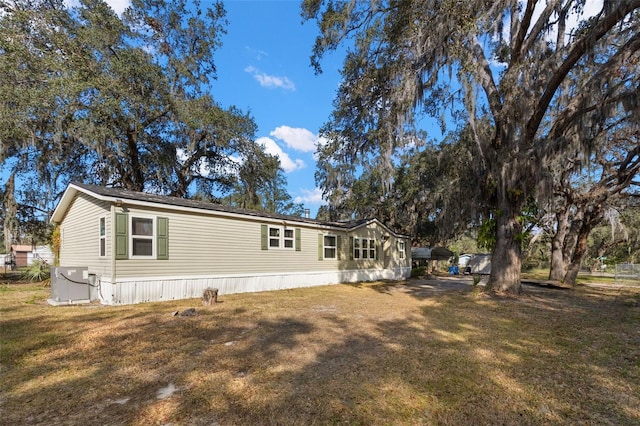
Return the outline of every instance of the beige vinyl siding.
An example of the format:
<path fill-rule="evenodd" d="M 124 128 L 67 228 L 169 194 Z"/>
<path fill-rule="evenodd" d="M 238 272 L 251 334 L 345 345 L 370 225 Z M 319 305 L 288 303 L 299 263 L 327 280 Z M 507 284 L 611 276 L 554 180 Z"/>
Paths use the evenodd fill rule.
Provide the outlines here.
<path fill-rule="evenodd" d="M 168 249 L 169 255 L 167 260 L 140 259 L 117 260 L 117 278 L 191 276 L 198 276 L 224 274 L 250 274 L 325 271 L 333 271 L 345 266 L 338 260 L 318 260 L 318 233 L 323 232 L 313 227 L 307 227 L 292 223 L 285 226 L 295 229 L 300 228 L 300 252 L 293 249 L 274 249 L 262 250 L 261 225 L 266 224 L 282 226 L 282 222 L 275 223 L 257 218 L 246 219 L 222 217 L 213 215 L 187 212 L 183 213 L 167 210 L 144 209 L 131 207 L 126 210 L 129 215 L 155 216 L 168 218 Z M 347 239 L 344 233 L 342 239 L 343 245 Z"/>
<path fill-rule="evenodd" d="M 409 265 L 409 259 L 400 260 L 397 251 L 397 238 L 389 233 L 387 229 L 375 223 L 347 232 L 334 229 L 325 229 L 303 224 L 276 222 L 258 218 L 232 218 L 200 213 L 126 206 L 114 210 L 119 213 L 125 212 L 129 216 L 168 218 L 168 260 L 130 258 L 115 261 L 117 278 L 202 276 L 244 274 L 312 272 L 393 268 Z M 63 241 L 64 247 L 61 253 L 61 266 L 88 266 L 90 272 L 106 277 L 111 276 L 111 265 L 113 254 L 113 218 L 109 204 L 80 193 L 74 200 L 62 222 Z M 263 224 L 300 229 L 300 251 L 293 249 L 262 249 L 261 228 Z M 375 239 L 377 259 L 352 259 L 350 237 Z M 334 235 L 340 237 L 339 255 L 337 259 L 319 259 L 318 235 Z M 106 257 L 99 258 L 99 219 L 105 215 L 106 235 Z M 384 235 L 390 238 L 383 244 Z"/>
<path fill-rule="evenodd" d="M 397 237 L 376 223 L 373 223 L 368 226 L 357 229 L 348 234 L 350 237 L 372 239 L 376 240 L 376 259 L 356 259 L 350 260 L 354 257 L 350 253 L 353 249 L 350 245 L 349 238 L 347 238 L 345 249 L 346 257 L 349 261 L 344 265 L 345 269 L 353 270 L 358 269 L 375 269 L 388 268 L 392 269 L 410 266 L 410 258 L 409 241 L 407 238 Z M 406 250 L 404 259 L 400 259 L 397 244 L 399 240 L 405 241 Z"/>
<path fill-rule="evenodd" d="M 410 266 L 410 247 L 408 239 L 392 236 L 389 240 L 387 244 L 389 245 L 387 253 L 389 254 L 389 258 L 387 259 L 386 266 L 389 268 L 393 268 L 406 267 Z M 400 253 L 398 249 L 398 241 L 404 241 L 405 245 L 405 253 L 404 258 L 400 258 Z"/>
<path fill-rule="evenodd" d="M 62 247 L 60 255 L 60 266 L 77 267 L 89 267 L 89 272 L 110 276 L 111 242 L 111 226 L 110 207 L 108 203 L 98 201 L 84 194 L 78 194 L 67 212 L 60 226 L 62 241 Z M 99 257 L 99 217 L 105 217 L 106 237 L 106 257 Z"/>
<path fill-rule="evenodd" d="M 358 228 L 349 233 L 344 242 L 345 246 L 345 259 L 348 261 L 344 263 L 345 269 L 351 270 L 362 269 L 379 269 L 383 268 L 384 260 L 382 246 L 383 241 L 382 240 L 383 235 L 386 235 L 385 230 L 380 227 L 375 223 L 373 223 L 365 227 Z M 372 259 L 355 259 L 353 255 L 353 244 L 350 237 L 371 240 L 371 239 L 375 240 L 376 246 L 376 258 Z"/>

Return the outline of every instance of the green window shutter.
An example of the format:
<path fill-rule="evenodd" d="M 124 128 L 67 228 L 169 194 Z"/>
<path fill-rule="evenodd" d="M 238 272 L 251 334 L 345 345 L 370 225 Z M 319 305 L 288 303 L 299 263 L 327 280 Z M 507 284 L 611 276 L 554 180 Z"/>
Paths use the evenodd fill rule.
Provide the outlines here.
<path fill-rule="evenodd" d="M 323 234 L 318 234 L 318 260 L 324 260 L 324 238 Z"/>
<path fill-rule="evenodd" d="M 337 259 L 341 261 L 343 248 L 342 246 L 341 237 L 339 234 L 336 238 L 336 241 Z"/>
<path fill-rule="evenodd" d="M 380 251 L 382 250 L 382 244 L 377 243 L 377 240 L 375 245 L 376 251 L 375 250 L 376 255 L 376 260 L 380 260 L 381 259 L 381 255 Z"/>
<path fill-rule="evenodd" d="M 354 237 L 349 237 L 349 260 L 354 260 L 353 252 L 354 250 Z"/>
<path fill-rule="evenodd" d="M 168 218 L 162 217 L 157 217 L 157 234 L 156 238 L 157 244 L 156 258 L 159 260 L 166 260 L 169 258 L 168 247 Z"/>
<path fill-rule="evenodd" d="M 115 213 L 115 259 L 120 260 L 128 258 L 128 215 L 125 213 Z"/>
<path fill-rule="evenodd" d="M 295 251 L 301 251 L 301 229 L 299 228 L 295 228 Z"/>
<path fill-rule="evenodd" d="M 268 250 L 268 226 L 263 224 L 262 226 L 261 224 L 261 249 L 264 250 Z"/>

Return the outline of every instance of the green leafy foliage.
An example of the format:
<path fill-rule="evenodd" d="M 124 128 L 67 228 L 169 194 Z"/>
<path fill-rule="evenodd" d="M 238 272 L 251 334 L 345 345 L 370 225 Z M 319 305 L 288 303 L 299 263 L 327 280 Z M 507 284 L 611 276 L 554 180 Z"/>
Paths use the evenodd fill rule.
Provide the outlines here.
<path fill-rule="evenodd" d="M 519 292 L 522 245 L 528 241 L 528 202 L 533 197 L 540 205 L 564 189 L 550 178 L 549 167 L 557 159 L 573 158 L 574 152 L 603 152 L 607 149 L 593 137 L 598 130 L 637 125 L 638 111 L 640 21 L 638 15 L 640 0 L 622 0 L 603 3 L 602 10 L 572 33 L 567 28 L 584 6 L 584 0 L 549 1 L 535 14 L 537 2 L 499 1 L 470 0 L 465 2 L 427 0 L 367 2 L 348 2 L 336 0 L 311 0 L 303 2 L 303 18 L 317 20 L 319 32 L 313 51 L 312 64 L 318 70 L 321 57 L 341 44 L 351 46 L 342 69 L 343 80 L 337 95 L 332 116 L 322 131 L 328 142 L 319 158 L 321 174 L 319 184 L 339 213 L 346 205 L 354 182 L 374 168 L 390 169 L 397 164 L 397 154 L 416 144 L 421 119 L 432 118 L 439 122 L 442 129 L 467 127 L 477 154 L 456 164 L 455 170 L 468 172 L 470 163 L 477 173 L 461 173 L 457 176 L 473 176 L 468 206 L 478 205 L 481 215 L 471 207 L 454 209 L 446 207 L 463 206 L 429 187 L 416 198 L 432 200 L 426 215 L 441 228 L 440 216 L 455 218 L 446 229 L 462 229 L 484 221 L 487 233 L 492 229 L 486 218 L 495 211 L 495 244 L 487 237 L 483 243 L 495 247 L 495 256 L 505 261 L 493 263 L 491 288 L 512 293 Z M 459 181 L 454 171 L 447 176 L 456 195 Z M 414 178 L 409 182 L 423 189 L 422 182 Z M 423 209 L 415 204 L 414 218 Z M 389 210 L 405 207 L 399 202 Z M 503 62 L 498 66 L 492 66 L 496 58 Z M 555 40 L 548 37 L 555 30 Z"/>
<path fill-rule="evenodd" d="M 492 252 L 495 247 L 496 241 L 496 220 L 493 218 L 489 218 L 484 220 L 478 229 L 478 247 L 486 249 Z"/>
<path fill-rule="evenodd" d="M 50 275 L 50 266 L 45 260 L 37 259 L 30 264 L 21 274 L 22 279 L 34 282 L 44 282 L 47 284 L 49 283 Z"/>
<path fill-rule="evenodd" d="M 414 278 L 422 277 L 429 274 L 426 266 L 418 266 L 420 267 L 413 268 L 411 271 L 411 277 Z"/>
<path fill-rule="evenodd" d="M 251 190 L 237 194 L 240 204 L 255 205 L 255 199 L 241 199 L 264 193 L 275 173 L 268 155 L 254 141 L 256 125 L 252 117 L 234 106 L 222 107 L 209 92 L 216 75 L 214 56 L 227 27 L 226 13 L 220 1 L 201 3 L 197 1 L 133 0 L 127 10 L 119 17 L 104 0 L 81 0 L 71 7 L 61 0 L 19 0 L 0 3 L 0 111 L 1 166 L 10 165 L 17 178 L 29 183 L 17 201 L 30 206 L 25 216 L 48 216 L 68 183 L 74 181 L 117 187 L 139 191 L 148 190 L 180 197 L 190 197 L 197 193 L 202 198 L 217 200 L 240 187 L 251 186 Z M 24 234 L 48 237 L 49 229 L 34 221 L 34 227 Z"/>

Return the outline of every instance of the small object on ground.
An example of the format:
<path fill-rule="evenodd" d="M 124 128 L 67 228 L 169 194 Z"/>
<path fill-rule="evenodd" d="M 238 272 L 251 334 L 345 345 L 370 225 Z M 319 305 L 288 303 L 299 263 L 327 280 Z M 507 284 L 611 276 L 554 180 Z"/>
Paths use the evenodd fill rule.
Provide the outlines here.
<path fill-rule="evenodd" d="M 195 308 L 190 308 L 185 310 L 179 315 L 184 316 L 194 316 L 196 315 L 196 311 Z"/>
<path fill-rule="evenodd" d="M 172 396 L 177 390 L 177 389 L 173 383 L 169 383 L 167 386 L 159 389 L 156 394 L 157 399 L 161 399 L 160 400 L 168 398 Z"/>
<path fill-rule="evenodd" d="M 179 313 L 179 311 L 174 311 L 172 314 L 172 316 L 177 316 Z"/>
<path fill-rule="evenodd" d="M 203 293 L 202 300 L 203 305 L 205 305 L 209 306 L 213 304 L 217 303 L 218 292 L 218 288 L 206 288 Z"/>

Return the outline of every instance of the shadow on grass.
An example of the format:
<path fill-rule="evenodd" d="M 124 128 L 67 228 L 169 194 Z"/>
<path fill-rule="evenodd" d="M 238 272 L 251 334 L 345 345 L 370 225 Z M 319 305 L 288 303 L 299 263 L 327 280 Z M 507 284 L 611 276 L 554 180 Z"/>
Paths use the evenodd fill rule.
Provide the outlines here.
<path fill-rule="evenodd" d="M 303 291 L 256 298 L 268 308 L 235 305 L 245 295 L 209 309 L 199 307 L 195 317 L 172 317 L 169 312 L 189 305 L 158 304 L 90 310 L 75 308 L 51 313 L 43 306 L 33 318 L 3 319 L 2 326 L 14 330 L 6 338 L 13 346 L 24 335 L 27 341 L 20 349 L 10 348 L 3 365 L 6 387 L 2 390 L 3 424 L 152 424 L 156 423 L 195 424 L 511 424 L 587 423 L 632 424 L 640 419 L 640 373 L 637 325 L 640 313 L 626 295 L 587 290 L 578 292 L 533 291 L 514 300 L 495 300 L 470 294 L 469 289 L 438 292 L 419 286 L 411 290 L 387 283 L 325 289 L 321 299 L 307 300 Z M 298 302 L 293 306 L 278 300 L 290 296 Z"/>
<path fill-rule="evenodd" d="M 364 289 L 370 289 L 382 294 L 391 294 L 391 290 L 397 286 L 398 282 L 396 281 L 378 281 L 374 282 L 364 282 L 348 283 L 340 284 L 347 286 L 355 288 Z"/>

